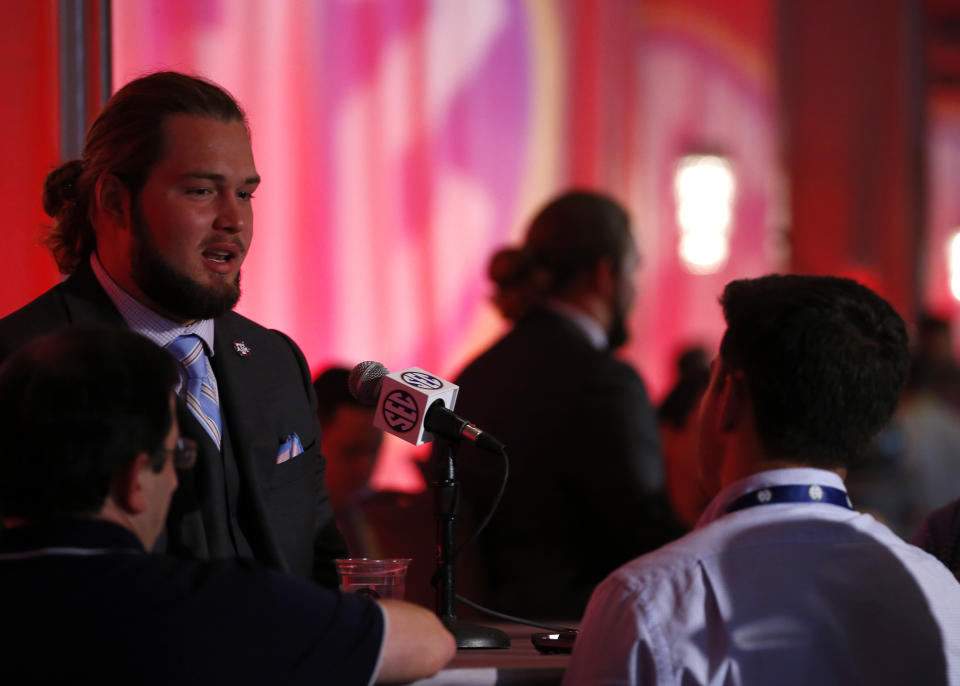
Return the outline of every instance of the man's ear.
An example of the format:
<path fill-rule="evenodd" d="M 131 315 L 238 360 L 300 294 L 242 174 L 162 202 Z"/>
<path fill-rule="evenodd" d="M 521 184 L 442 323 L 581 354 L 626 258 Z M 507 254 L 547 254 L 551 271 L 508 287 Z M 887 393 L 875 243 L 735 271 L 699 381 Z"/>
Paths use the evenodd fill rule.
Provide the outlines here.
<path fill-rule="evenodd" d="M 112 488 L 112 496 L 118 507 L 129 514 L 134 515 L 144 512 L 149 505 L 145 486 L 143 478 L 153 471 L 147 453 L 141 452 L 132 460 L 127 463 L 115 476 Z"/>
<path fill-rule="evenodd" d="M 608 257 L 602 257 L 594 267 L 592 276 L 594 289 L 607 301 L 616 294 L 618 287 L 618 281 L 615 266 L 612 259 Z"/>
<path fill-rule="evenodd" d="M 721 430 L 730 431 L 735 429 L 745 420 L 750 409 L 750 395 L 745 376 L 741 370 L 732 370 L 724 373 L 724 384 L 721 396 L 721 410 L 720 414 Z"/>
<path fill-rule="evenodd" d="M 130 225 L 131 198 L 129 190 L 119 178 L 112 174 L 102 174 L 98 179 L 95 186 L 94 200 L 96 214 L 104 218 L 117 227 L 126 228 Z"/>

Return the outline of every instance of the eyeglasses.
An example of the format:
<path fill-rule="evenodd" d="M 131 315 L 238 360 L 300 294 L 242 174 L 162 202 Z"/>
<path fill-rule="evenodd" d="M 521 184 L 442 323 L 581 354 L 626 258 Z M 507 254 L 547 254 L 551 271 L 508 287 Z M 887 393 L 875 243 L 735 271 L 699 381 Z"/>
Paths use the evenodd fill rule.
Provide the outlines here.
<path fill-rule="evenodd" d="M 174 467 L 179 470 L 184 470 L 191 469 L 195 464 L 197 456 L 197 444 L 193 439 L 182 437 L 177 440 L 176 446 L 172 451 Z"/>

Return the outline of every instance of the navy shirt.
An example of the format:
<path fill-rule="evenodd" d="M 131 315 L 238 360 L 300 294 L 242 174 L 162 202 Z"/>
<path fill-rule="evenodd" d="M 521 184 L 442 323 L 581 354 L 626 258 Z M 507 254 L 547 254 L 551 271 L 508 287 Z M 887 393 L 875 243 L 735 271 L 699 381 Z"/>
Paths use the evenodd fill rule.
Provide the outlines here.
<path fill-rule="evenodd" d="M 379 660 L 384 632 L 384 616 L 378 605 L 365 597 L 338 593 L 243 560 L 206 561 L 185 560 L 145 553 L 137 538 L 123 527 L 103 521 L 67 520 L 16 528 L 0 533 L 0 618 L 4 633 L 0 648 L 0 671 L 14 683 L 59 683 L 103 681 L 144 684 L 268 683 L 273 684 L 370 684 Z"/>

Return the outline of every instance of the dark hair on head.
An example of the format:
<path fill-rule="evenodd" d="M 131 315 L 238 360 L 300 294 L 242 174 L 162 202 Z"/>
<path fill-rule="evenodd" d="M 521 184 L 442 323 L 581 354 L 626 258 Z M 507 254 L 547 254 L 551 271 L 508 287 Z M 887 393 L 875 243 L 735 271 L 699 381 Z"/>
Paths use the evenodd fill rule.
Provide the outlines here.
<path fill-rule="evenodd" d="M 916 325 L 918 336 L 922 338 L 934 335 L 948 334 L 950 331 L 950 322 L 944 318 L 923 310 L 916 318 Z"/>
<path fill-rule="evenodd" d="M 343 406 L 360 407 L 366 407 L 350 393 L 348 381 L 350 373 L 350 369 L 334 366 L 326 369 L 315 377 L 313 384 L 317 399 L 317 412 L 319 421 L 324 424 L 331 420 L 339 407 Z"/>
<path fill-rule="evenodd" d="M 681 376 L 665 397 L 657 410 L 657 420 L 680 431 L 684 428 L 689 418 L 699 405 L 700 400 L 709 383 L 709 372 L 698 369 Z"/>
<path fill-rule="evenodd" d="M 488 273 L 497 290 L 493 300 L 506 318 L 517 319 L 533 306 L 550 297 L 562 296 L 604 258 L 610 258 L 615 269 L 620 270 L 623 259 L 633 248 L 629 216 L 623 207 L 609 196 L 586 190 L 572 190 L 558 196 L 541 209 L 531 222 L 523 247 L 503 249 L 494 254 L 489 264 Z"/>
<path fill-rule="evenodd" d="M 170 396 L 179 378 L 179 365 L 169 353 L 129 329 L 78 324 L 26 344 L 0 367 L 0 514 L 37 520 L 63 516 L 92 515 L 101 509 L 117 471 L 143 451 L 149 455 L 152 468 L 159 472 L 166 460 L 165 441 L 172 423 Z"/>
<path fill-rule="evenodd" d="M 697 345 L 693 345 L 684 348 L 676 357 L 677 374 L 680 379 L 705 373 L 709 376 L 710 364 L 710 355 L 704 347 Z"/>
<path fill-rule="evenodd" d="M 46 179 L 43 196 L 43 208 L 55 221 L 44 241 L 53 254 L 61 273 L 70 274 L 95 249 L 96 237 L 91 221 L 92 201 L 97 181 L 103 174 L 112 174 L 118 177 L 134 197 L 141 191 L 151 170 L 164 154 L 164 123 L 170 115 L 194 115 L 226 121 L 246 121 L 244 113 L 232 96 L 220 87 L 203 79 L 174 72 L 156 72 L 129 82 L 112 96 L 87 132 L 82 159 L 69 161 L 50 172 Z"/>
<path fill-rule="evenodd" d="M 719 350 L 725 368 L 743 370 L 750 391 L 760 439 L 771 458 L 795 459 L 812 466 L 831 468 L 847 466 L 862 454 L 872 437 L 888 422 L 898 403 L 908 372 L 907 334 L 903 320 L 885 300 L 866 287 L 848 279 L 797 275 L 773 275 L 729 282 L 720 300 L 728 326 Z"/>
<path fill-rule="evenodd" d="M 698 345 L 688 345 L 679 351 L 676 357 L 677 379 L 657 410 L 657 420 L 678 430 L 684 429 L 689 417 L 698 406 L 703 392 L 709 384 L 710 372 L 709 354 L 706 349 Z"/>

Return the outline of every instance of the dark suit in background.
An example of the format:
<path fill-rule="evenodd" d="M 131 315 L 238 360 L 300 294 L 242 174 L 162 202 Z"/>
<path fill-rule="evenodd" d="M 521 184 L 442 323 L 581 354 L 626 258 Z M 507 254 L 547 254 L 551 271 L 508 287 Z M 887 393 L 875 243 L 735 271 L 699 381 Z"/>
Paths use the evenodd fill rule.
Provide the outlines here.
<path fill-rule="evenodd" d="M 182 434 L 198 442 L 199 456 L 195 469 L 178 474 L 181 483 L 172 500 L 165 533 L 157 547 L 175 555 L 201 558 L 252 557 L 265 564 L 335 588 L 339 584 L 332 560 L 346 555 L 346 546 L 334 523 L 323 479 L 324 463 L 319 451 L 319 436 L 311 378 L 301 351 L 285 334 L 264 328 L 231 311 L 215 319 L 214 356 L 210 359 L 218 384 L 224 433 L 222 454 L 179 397 L 178 418 Z M 97 280 L 86 261 L 70 277 L 13 314 L 0 320 L 0 361 L 29 340 L 71 323 L 101 323 L 125 326 L 125 322 Z M 300 455 L 278 464 L 277 459 L 282 443 L 292 434 L 298 435 L 304 449 Z M 241 343 L 250 351 L 244 357 L 236 348 Z"/>
<path fill-rule="evenodd" d="M 479 541 L 488 589 L 486 600 L 494 610 L 532 617 L 579 618 L 595 585 L 620 564 L 679 535 L 662 494 L 664 479 L 655 420 L 643 382 L 631 366 L 594 347 L 575 323 L 553 311 L 539 307 L 520 319 L 511 331 L 466 367 L 456 382 L 461 386 L 455 411 L 505 443 L 510 460 L 510 478 L 500 507 Z M 479 522 L 491 503 L 502 473 L 501 458 L 464 446 L 456 462 L 464 496 Z"/>

